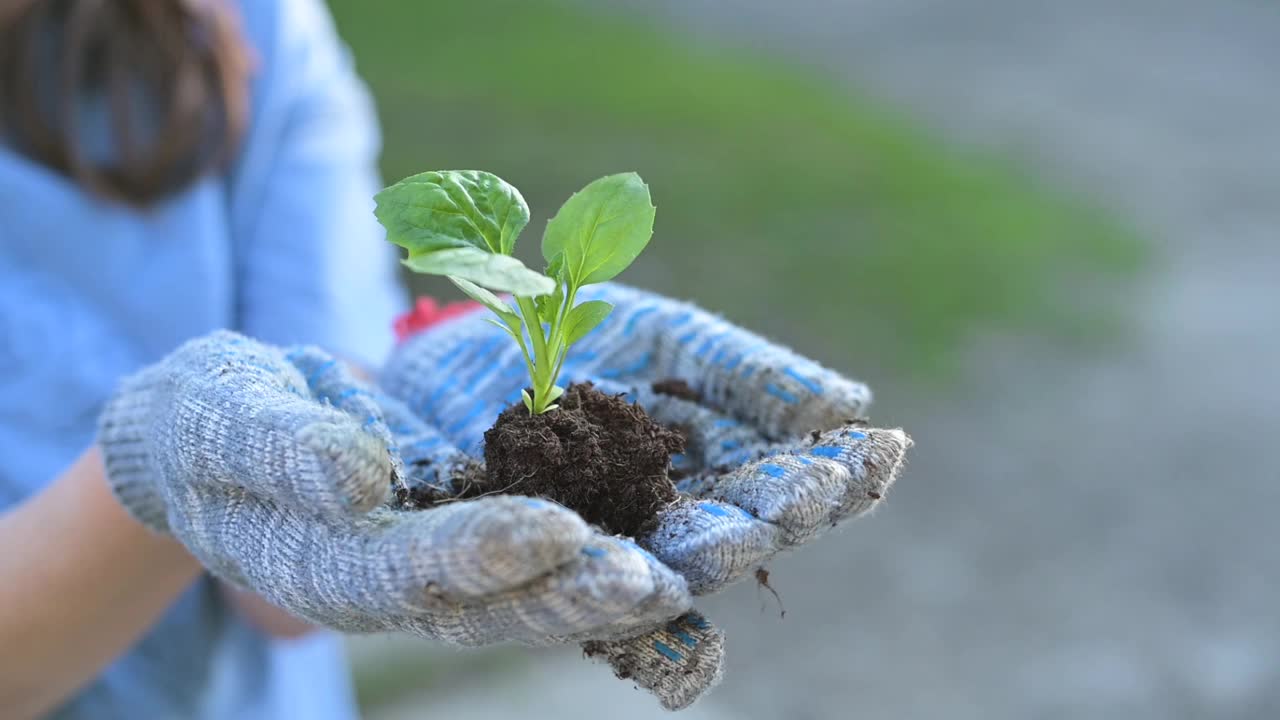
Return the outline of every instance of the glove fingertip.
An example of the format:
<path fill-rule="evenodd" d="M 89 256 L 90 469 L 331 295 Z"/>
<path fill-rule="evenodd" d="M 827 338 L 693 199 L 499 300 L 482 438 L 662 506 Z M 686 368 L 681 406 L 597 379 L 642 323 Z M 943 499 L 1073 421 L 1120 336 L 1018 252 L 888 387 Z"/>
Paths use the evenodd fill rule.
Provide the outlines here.
<path fill-rule="evenodd" d="M 361 431 L 351 422 L 329 422 L 321 421 L 304 426 L 298 432 L 296 438 L 300 446 L 309 451 L 313 463 L 303 463 L 303 471 L 315 476 L 298 481 L 312 486 L 315 490 L 314 501 L 321 510 L 328 510 L 343 514 L 364 514 L 386 501 L 389 494 L 394 473 L 394 464 L 385 444 L 377 437 Z"/>
<path fill-rule="evenodd" d="M 864 510 L 869 509 L 880 502 L 889 489 L 896 481 L 905 465 L 907 451 L 913 447 L 914 441 L 900 428 L 893 429 L 877 429 L 853 430 L 866 436 L 866 444 L 861 453 L 861 462 L 863 471 L 852 485 L 851 491 L 863 496 L 867 502 Z"/>
<path fill-rule="evenodd" d="M 688 500 L 676 505 L 664 512 L 656 529 L 640 540 L 660 561 L 684 577 L 692 594 L 704 595 L 744 577 L 764 559 L 776 552 L 781 543 L 781 531 L 776 525 L 762 521 L 739 507 L 732 504 L 708 500 Z"/>
<path fill-rule="evenodd" d="M 618 678 L 631 681 L 655 695 L 664 709 L 671 711 L 687 708 L 717 685 L 723 676 L 724 654 L 724 634 L 697 612 L 690 612 L 648 633 L 624 640 L 608 641 L 590 641 L 583 644 L 584 654 L 590 658 L 600 658 L 609 664 Z"/>
<path fill-rule="evenodd" d="M 517 587 L 578 559 L 591 534 L 589 526 L 575 513 L 548 501 L 520 496 L 494 496 L 442 506 L 428 513 L 424 551 L 437 568 L 445 592 L 465 597 L 480 597 Z"/>

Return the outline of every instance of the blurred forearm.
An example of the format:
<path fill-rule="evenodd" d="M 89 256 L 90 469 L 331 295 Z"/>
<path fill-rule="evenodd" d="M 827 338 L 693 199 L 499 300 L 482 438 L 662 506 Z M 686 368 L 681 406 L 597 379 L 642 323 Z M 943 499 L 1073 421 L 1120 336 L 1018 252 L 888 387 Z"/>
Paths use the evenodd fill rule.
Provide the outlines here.
<path fill-rule="evenodd" d="M 273 605 L 255 593 L 239 589 L 224 583 L 222 587 L 224 594 L 243 617 L 259 630 L 274 637 L 285 638 L 293 638 L 302 636 L 316 630 L 315 626 Z"/>
<path fill-rule="evenodd" d="M 98 451 L 90 450 L 45 490 L 0 516 L 0 652 L 6 657 L 0 680 L 0 704 L 7 718 L 36 717 L 51 710 L 133 644 L 200 572 L 200 566 L 177 541 L 155 534 L 133 520 L 110 493 Z"/>

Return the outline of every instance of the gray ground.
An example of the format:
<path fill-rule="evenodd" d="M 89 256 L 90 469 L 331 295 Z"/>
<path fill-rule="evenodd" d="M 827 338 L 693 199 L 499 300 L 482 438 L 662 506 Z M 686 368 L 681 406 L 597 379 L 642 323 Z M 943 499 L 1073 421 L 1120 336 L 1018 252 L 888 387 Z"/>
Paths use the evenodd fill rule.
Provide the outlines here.
<path fill-rule="evenodd" d="M 877 420 L 906 426 L 918 441 L 908 473 L 880 514 L 774 565 L 774 580 L 787 605 L 787 619 L 765 610 L 748 583 L 702 605 L 730 634 L 729 678 L 688 718 L 1280 718 L 1280 530 L 1271 517 L 1280 504 L 1280 465 L 1271 453 L 1280 432 L 1280 114 L 1280 13 L 1261 1 L 1079 0 L 1072 2 L 901 0 L 614 0 L 817 62 L 916 111 L 927 122 L 967 142 L 1008 150 L 1134 220 L 1157 245 L 1157 266 L 1130 295 L 1134 319 L 1128 343 L 1099 354 L 1070 354 L 1028 338 L 995 337 L 975 342 L 964 388 L 948 397 L 922 398 L 911 388 L 880 384 Z M 542 655 L 499 689 L 438 691 L 385 717 L 609 717 L 613 720 L 661 716 L 654 703 L 565 652 Z"/>

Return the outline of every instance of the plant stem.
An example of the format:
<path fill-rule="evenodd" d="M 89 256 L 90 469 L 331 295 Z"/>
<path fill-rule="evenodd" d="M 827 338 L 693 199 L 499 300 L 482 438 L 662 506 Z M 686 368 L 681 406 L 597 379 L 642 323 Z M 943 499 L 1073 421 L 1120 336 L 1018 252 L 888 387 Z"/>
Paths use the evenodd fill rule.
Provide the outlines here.
<path fill-rule="evenodd" d="M 532 299 L 516 296 L 516 300 L 533 343 L 535 360 L 531 379 L 534 387 L 533 410 L 534 414 L 541 414 L 549 404 L 548 397 L 555 378 L 553 370 L 556 364 L 554 359 L 548 353 L 548 343 L 536 311 L 536 305 Z"/>
<path fill-rule="evenodd" d="M 564 328 L 564 321 L 576 298 L 577 287 L 568 288 L 564 303 L 561 306 L 555 322 L 552 327 L 552 345 L 558 352 L 554 361 L 553 380 L 557 378 L 561 371 L 564 359 L 567 355 L 568 348 L 564 346 L 563 338 Z"/>

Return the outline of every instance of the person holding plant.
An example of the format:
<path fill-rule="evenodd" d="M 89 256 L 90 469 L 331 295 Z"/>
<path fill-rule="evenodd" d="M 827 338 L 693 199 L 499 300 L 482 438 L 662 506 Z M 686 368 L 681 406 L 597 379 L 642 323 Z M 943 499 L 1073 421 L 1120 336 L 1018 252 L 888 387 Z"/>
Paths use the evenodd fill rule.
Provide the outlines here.
<path fill-rule="evenodd" d="M 872 507 L 895 477 L 909 441 L 898 431 L 849 428 L 870 402 L 867 389 L 691 306 L 606 282 L 582 299 L 609 304 L 614 311 L 562 361 L 561 376 L 641 393 L 657 377 L 678 376 L 720 401 L 718 409 L 670 402 L 655 418 L 684 427 L 705 451 L 691 462 L 739 467 L 715 488 L 686 484 L 684 533 L 641 547 L 630 539 L 605 535 L 562 506 L 513 494 L 450 502 L 408 513 L 397 508 L 397 493 L 474 463 L 479 437 L 526 364 L 500 328 L 471 312 L 418 333 L 394 349 L 389 330 L 403 299 L 371 200 L 378 187 L 375 114 L 319 0 L 238 3 L 221 0 L 18 0 L 0 6 L 0 446 L 7 460 L 0 472 L 0 716 L 7 718 L 347 718 L 356 715 L 338 640 L 329 632 L 405 632 L 454 644 L 582 642 L 672 707 L 684 707 L 714 682 L 720 673 L 720 633 L 690 609 L 692 598 L 738 580 L 770 557 Z M 821 444 L 801 444 L 816 429 Z"/>

